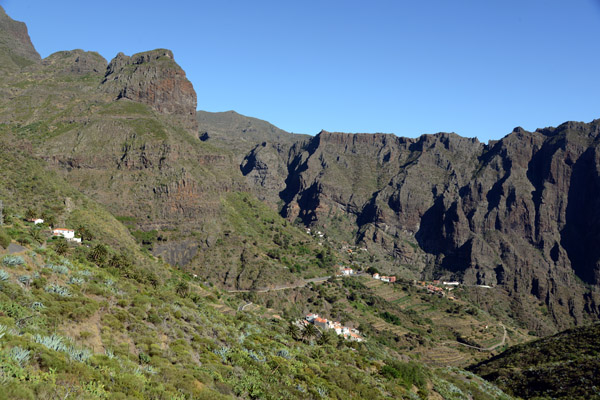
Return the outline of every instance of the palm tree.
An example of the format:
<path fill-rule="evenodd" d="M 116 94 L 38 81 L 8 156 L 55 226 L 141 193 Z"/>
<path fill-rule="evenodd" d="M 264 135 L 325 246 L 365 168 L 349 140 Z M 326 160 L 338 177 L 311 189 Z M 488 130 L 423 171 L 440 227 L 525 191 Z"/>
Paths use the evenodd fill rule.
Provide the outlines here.
<path fill-rule="evenodd" d="M 175 289 L 177 294 L 182 297 L 186 297 L 188 294 L 190 290 L 189 286 L 186 281 L 182 281 L 178 283 Z"/>
<path fill-rule="evenodd" d="M 99 244 L 92 248 L 92 249 L 88 255 L 88 259 L 93 262 L 99 265 L 104 263 L 108 254 L 108 251 L 104 245 L 100 244 Z"/>
<path fill-rule="evenodd" d="M 329 331 L 323 331 L 318 339 L 317 343 L 322 346 L 325 345 L 331 344 L 333 340 L 333 339 Z"/>
<path fill-rule="evenodd" d="M 300 331 L 298 326 L 292 322 L 290 322 L 286 332 L 295 340 L 298 340 L 300 336 Z"/>
<path fill-rule="evenodd" d="M 29 208 L 26 212 L 25 215 L 25 219 L 30 220 L 36 218 L 37 214 L 33 209 Z"/>
<path fill-rule="evenodd" d="M 33 239 L 37 242 L 40 243 L 42 242 L 41 229 L 37 228 L 33 228 L 31 229 L 30 230 L 30 234 Z"/>
<path fill-rule="evenodd" d="M 55 252 L 59 255 L 63 255 L 67 253 L 69 247 L 65 239 L 60 239 L 56 241 L 54 246 Z"/>
<path fill-rule="evenodd" d="M 312 324 L 307 324 L 304 328 L 302 332 L 302 336 L 303 340 L 306 339 L 310 340 L 312 338 L 316 337 L 318 333 L 318 331 L 316 327 Z"/>

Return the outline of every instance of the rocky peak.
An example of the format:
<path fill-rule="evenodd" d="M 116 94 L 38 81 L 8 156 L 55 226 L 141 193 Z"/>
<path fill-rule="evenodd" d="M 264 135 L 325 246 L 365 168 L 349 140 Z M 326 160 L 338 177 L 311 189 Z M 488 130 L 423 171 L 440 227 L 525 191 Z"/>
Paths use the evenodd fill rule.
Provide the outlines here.
<path fill-rule="evenodd" d="M 193 87 L 182 68 L 174 60 L 173 52 L 166 49 L 157 49 L 151 51 L 139 53 L 129 57 L 120 52 L 108 65 L 102 87 L 105 91 L 114 95 L 116 100 L 123 98 L 147 104 L 160 113 L 177 116 L 185 127 L 191 131 L 197 131 L 196 112 L 197 98 Z"/>
<path fill-rule="evenodd" d="M 26 25 L 22 22 L 15 21 L 8 16 L 3 8 L 0 5 L 0 69 L 15 70 L 34 63 L 38 63 L 41 59 L 40 55 L 36 51 L 30 39 Z"/>
<path fill-rule="evenodd" d="M 54 53 L 43 60 L 42 65 L 49 67 L 53 67 L 58 73 L 67 74 L 83 75 L 90 74 L 104 74 L 107 67 L 107 62 L 101 55 L 96 52 L 87 52 L 80 49 L 69 51 L 62 51 Z"/>

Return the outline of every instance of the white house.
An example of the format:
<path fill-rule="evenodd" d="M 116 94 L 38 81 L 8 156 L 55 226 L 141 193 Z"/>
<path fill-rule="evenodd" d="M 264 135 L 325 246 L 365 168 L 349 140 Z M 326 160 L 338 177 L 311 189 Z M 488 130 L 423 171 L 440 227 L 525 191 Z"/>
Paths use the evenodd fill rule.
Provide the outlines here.
<path fill-rule="evenodd" d="M 75 231 L 70 229 L 62 228 L 54 228 L 52 232 L 54 236 L 60 236 L 64 237 L 67 241 L 78 243 L 79 243 L 83 242 L 81 238 L 75 237 Z"/>
<path fill-rule="evenodd" d="M 74 239 L 75 231 L 70 229 L 60 228 L 54 228 L 52 232 L 54 236 L 61 236 L 65 238 L 66 239 Z"/>
<path fill-rule="evenodd" d="M 347 276 L 352 275 L 354 271 L 353 270 L 352 268 L 346 267 L 341 270 L 342 274 Z"/>
<path fill-rule="evenodd" d="M 448 282 L 445 281 L 444 280 L 443 285 L 450 286 L 459 286 L 460 283 L 456 281 Z"/>
<path fill-rule="evenodd" d="M 35 226 L 36 225 L 44 223 L 44 220 L 39 218 L 32 218 L 34 219 L 30 219 L 29 222 L 33 222 Z"/>
<path fill-rule="evenodd" d="M 379 281 L 380 277 L 380 274 L 378 273 L 374 273 L 373 276 L 374 279 L 378 279 Z"/>

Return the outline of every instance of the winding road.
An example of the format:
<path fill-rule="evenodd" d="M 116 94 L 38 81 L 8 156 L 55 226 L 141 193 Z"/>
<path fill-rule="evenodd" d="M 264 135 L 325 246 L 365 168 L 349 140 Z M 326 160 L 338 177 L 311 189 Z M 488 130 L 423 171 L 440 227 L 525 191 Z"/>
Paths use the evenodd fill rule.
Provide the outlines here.
<path fill-rule="evenodd" d="M 228 293 L 253 293 L 251 292 L 259 293 L 263 293 L 271 291 L 277 291 L 289 289 L 293 289 L 303 287 L 310 283 L 319 283 L 328 280 L 332 276 L 325 276 L 321 277 L 306 279 L 301 282 L 295 284 L 289 285 L 285 285 L 275 286 L 271 288 L 253 289 L 243 289 L 227 290 Z"/>
<path fill-rule="evenodd" d="M 481 351 L 492 351 L 499 347 L 505 345 L 507 336 L 507 331 L 504 325 L 500 323 L 500 325 L 503 329 L 503 336 L 502 341 L 492 346 L 485 348 L 474 346 L 456 341 L 449 342 L 445 342 L 442 344 L 458 344 L 467 347 L 475 349 Z"/>

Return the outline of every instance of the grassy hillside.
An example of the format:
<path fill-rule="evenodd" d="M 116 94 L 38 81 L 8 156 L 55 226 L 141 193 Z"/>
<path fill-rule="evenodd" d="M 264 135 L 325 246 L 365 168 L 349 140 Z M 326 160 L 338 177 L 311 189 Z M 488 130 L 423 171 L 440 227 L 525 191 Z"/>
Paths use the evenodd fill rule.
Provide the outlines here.
<path fill-rule="evenodd" d="M 266 399 L 301 398 L 305 399 L 420 398 L 509 398 L 487 383 L 463 371 L 454 369 L 432 369 L 418 363 L 403 360 L 376 341 L 357 343 L 313 337 L 292 337 L 288 322 L 275 317 L 265 318 L 261 307 L 256 312 L 242 310 L 243 302 L 164 264 L 138 249 L 130 253 L 119 252 L 117 247 L 97 238 L 84 245 L 61 248 L 44 232 L 33 241 L 20 240 L 36 228 L 20 217 L 29 205 L 8 200 L 7 226 L 2 229 L 14 244 L 9 251 L 5 242 L 0 247 L 0 375 L 2 399 L 65 398 L 216 399 L 223 398 Z M 117 220 L 108 218 L 106 232 L 127 231 Z M 19 193 L 26 197 L 33 189 L 20 188 Z M 58 192 L 70 190 L 57 180 Z M 14 246 L 17 239 L 23 247 Z M 101 246 L 105 253 L 96 250 Z"/>
<path fill-rule="evenodd" d="M 600 382 L 599 378 L 600 368 L 600 343 L 598 339 L 600 332 L 600 323 L 568 330 L 552 336 L 529 343 L 512 347 L 503 353 L 491 359 L 468 368 L 507 391 L 522 398 L 585 399 L 600 398 Z"/>

